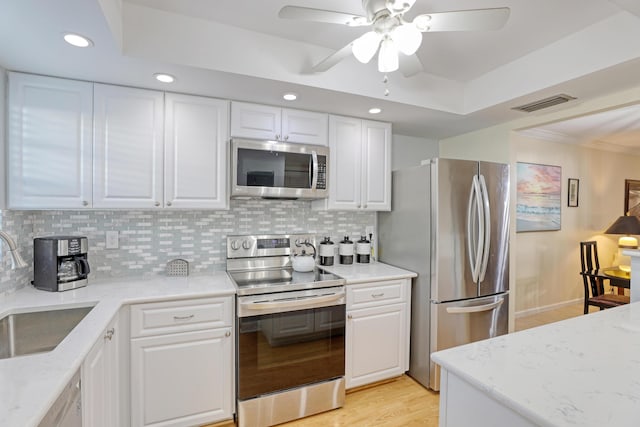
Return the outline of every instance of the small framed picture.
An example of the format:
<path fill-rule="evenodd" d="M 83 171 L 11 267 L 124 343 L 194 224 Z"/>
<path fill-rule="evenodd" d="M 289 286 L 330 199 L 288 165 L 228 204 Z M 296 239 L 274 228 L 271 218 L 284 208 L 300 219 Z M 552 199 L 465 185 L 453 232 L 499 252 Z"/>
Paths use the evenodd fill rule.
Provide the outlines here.
<path fill-rule="evenodd" d="M 569 178 L 568 181 L 568 202 L 567 207 L 578 207 L 579 203 L 579 179 Z"/>
<path fill-rule="evenodd" d="M 640 180 L 635 180 L 625 179 L 625 192 L 624 211 L 624 215 L 636 216 L 640 216 Z"/>

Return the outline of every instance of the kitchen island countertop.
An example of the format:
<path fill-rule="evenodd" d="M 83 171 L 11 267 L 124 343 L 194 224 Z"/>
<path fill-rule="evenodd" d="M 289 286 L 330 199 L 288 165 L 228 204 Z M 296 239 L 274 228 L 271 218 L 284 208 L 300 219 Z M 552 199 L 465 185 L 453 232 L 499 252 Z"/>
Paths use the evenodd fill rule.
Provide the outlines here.
<path fill-rule="evenodd" d="M 546 426 L 597 426 L 636 427 L 640 419 L 640 302 L 627 305 L 566 320 L 434 353 L 431 358 L 450 373 L 502 406 L 513 411 L 533 425 Z M 456 395 L 447 395 L 451 408 L 457 408 Z"/>
<path fill-rule="evenodd" d="M 12 313 L 86 306 L 95 306 L 53 351 L 0 360 L 0 426 L 16 426 L 25 427 L 37 425 L 75 372 L 79 369 L 85 357 L 122 305 L 146 302 L 233 295 L 236 289 L 224 271 L 209 275 L 195 275 L 187 277 L 158 277 L 132 279 L 128 278 L 91 281 L 89 285 L 79 289 L 56 293 L 43 291 L 27 286 L 12 293 L 0 296 L 0 318 Z"/>

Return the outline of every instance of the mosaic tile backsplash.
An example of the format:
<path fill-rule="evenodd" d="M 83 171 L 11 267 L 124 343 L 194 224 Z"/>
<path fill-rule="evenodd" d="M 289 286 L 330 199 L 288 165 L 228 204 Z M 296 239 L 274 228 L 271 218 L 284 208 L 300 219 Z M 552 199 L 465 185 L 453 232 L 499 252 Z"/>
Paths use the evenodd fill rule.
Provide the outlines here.
<path fill-rule="evenodd" d="M 232 234 L 267 234 L 310 233 L 319 236 L 331 236 L 337 243 L 345 234 L 355 238 L 363 234 L 366 227 L 375 225 L 375 213 L 351 211 L 319 211 L 311 209 L 311 201 L 251 200 L 231 200 L 229 211 L 172 211 L 168 210 L 140 211 L 0 211 L 1 228 L 15 238 L 24 259 L 31 263 L 34 237 L 53 235 L 85 235 L 89 241 L 89 261 L 91 268 L 90 278 L 141 276 L 164 274 L 166 263 L 173 258 L 184 258 L 190 262 L 190 270 L 194 274 L 226 269 L 226 236 Z M 32 268 L 10 270 L 10 257 L 3 254 L 0 275 L 0 293 L 15 290 L 31 282 L 33 274 Z M 105 249 L 105 231 L 115 230 L 119 232 L 119 249 Z"/>

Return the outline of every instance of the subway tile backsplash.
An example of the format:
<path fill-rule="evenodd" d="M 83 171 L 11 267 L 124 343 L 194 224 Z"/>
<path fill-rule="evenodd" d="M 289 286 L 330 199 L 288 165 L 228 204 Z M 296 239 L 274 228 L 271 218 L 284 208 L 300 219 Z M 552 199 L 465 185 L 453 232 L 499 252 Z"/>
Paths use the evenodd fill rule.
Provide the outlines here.
<path fill-rule="evenodd" d="M 33 237 L 52 235 L 83 235 L 88 237 L 89 247 L 90 278 L 137 276 L 164 274 L 166 263 L 173 258 L 184 258 L 190 262 L 190 271 L 196 273 L 224 270 L 226 266 L 226 236 L 232 234 L 266 234 L 311 233 L 320 236 L 331 236 L 336 243 L 345 235 L 356 237 L 364 233 L 366 226 L 375 226 L 375 212 L 335 211 L 317 211 L 311 209 L 311 201 L 253 200 L 231 200 L 229 211 L 163 210 L 39 211 L 0 211 L 1 228 L 16 239 L 21 253 L 28 263 L 32 258 Z M 3 245 L 2 268 L 0 279 L 0 294 L 24 286 L 32 280 L 32 268 L 16 270 L 10 270 L 10 257 L 5 255 Z M 105 249 L 105 231 L 119 231 L 119 249 Z"/>

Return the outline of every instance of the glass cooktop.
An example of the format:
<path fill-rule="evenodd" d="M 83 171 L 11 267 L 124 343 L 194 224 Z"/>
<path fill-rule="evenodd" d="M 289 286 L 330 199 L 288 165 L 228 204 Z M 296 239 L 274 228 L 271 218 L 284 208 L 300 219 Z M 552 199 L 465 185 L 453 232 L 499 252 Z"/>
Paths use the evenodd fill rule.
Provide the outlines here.
<path fill-rule="evenodd" d="M 227 272 L 235 283 L 238 291 L 237 295 L 251 295 L 299 290 L 320 288 L 343 285 L 345 280 L 334 274 L 318 268 L 311 272 L 297 272 L 289 268 L 279 269 Z"/>

